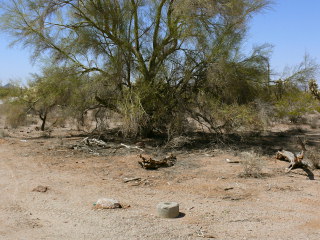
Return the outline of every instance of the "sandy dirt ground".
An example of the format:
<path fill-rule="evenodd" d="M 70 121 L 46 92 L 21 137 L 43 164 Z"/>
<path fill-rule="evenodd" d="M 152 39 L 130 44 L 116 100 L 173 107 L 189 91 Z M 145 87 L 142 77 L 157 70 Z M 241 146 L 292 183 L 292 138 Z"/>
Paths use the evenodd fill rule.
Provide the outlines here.
<path fill-rule="evenodd" d="M 62 240 L 77 239 L 81 240 L 110 239 L 124 240 L 131 239 L 141 240 L 146 239 L 255 239 L 291 239 L 320 240 L 320 170 L 313 171 L 314 180 L 310 180 L 302 169 L 296 169 L 286 175 L 285 170 L 289 163 L 275 160 L 271 155 L 263 155 L 263 172 L 267 174 L 261 178 L 240 178 L 239 174 L 243 171 L 242 163 L 226 163 L 225 158 L 242 161 L 240 157 L 231 152 L 212 149 L 175 152 L 178 160 L 173 167 L 150 171 L 141 168 L 138 162 L 139 150 L 122 148 L 109 154 L 100 155 L 70 148 L 72 144 L 78 143 L 84 138 L 66 130 L 52 133 L 50 138 L 40 137 L 40 133 L 24 127 L 13 131 L 9 130 L 5 137 L 0 138 L 0 240 L 27 240 L 31 239 Z M 163 201 L 174 201 L 180 204 L 180 216 L 175 219 L 163 219 L 156 216 L 156 205 Z M 101 197 L 115 199 L 131 207 L 123 209 L 94 210 L 93 203 Z M 47 186 L 46 192 L 31 191 L 38 185 Z M 124 183 L 124 178 L 140 177 L 142 180 Z"/>

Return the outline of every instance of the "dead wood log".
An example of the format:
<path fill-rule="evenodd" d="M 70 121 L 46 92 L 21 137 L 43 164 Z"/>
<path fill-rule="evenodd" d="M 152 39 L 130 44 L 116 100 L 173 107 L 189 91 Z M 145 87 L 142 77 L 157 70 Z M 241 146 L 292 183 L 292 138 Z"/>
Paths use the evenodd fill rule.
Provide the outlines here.
<path fill-rule="evenodd" d="M 107 147 L 107 143 L 101 140 L 100 140 L 93 138 L 85 137 L 87 138 L 85 138 L 80 142 L 83 143 L 88 146 L 95 146 L 100 147 L 104 148 L 102 147 Z"/>
<path fill-rule="evenodd" d="M 299 168 L 307 169 L 307 168 L 311 167 L 310 163 L 306 161 L 302 160 L 304 159 L 305 152 L 307 151 L 305 144 L 305 140 L 304 142 L 298 135 L 297 139 L 297 143 L 301 146 L 302 151 L 300 153 L 296 154 L 293 153 L 288 151 L 283 150 L 276 153 L 276 159 L 283 160 L 290 162 L 290 164 L 287 169 L 286 172 L 290 172 L 292 169 Z"/>
<path fill-rule="evenodd" d="M 149 158 L 143 157 L 140 153 L 139 157 L 143 160 L 142 161 L 138 161 L 142 168 L 144 168 L 148 170 L 153 170 L 157 169 L 161 167 L 170 167 L 174 165 L 176 161 L 176 157 L 171 154 L 163 159 L 159 160 L 152 159 L 151 157 Z"/>
<path fill-rule="evenodd" d="M 309 163 L 303 160 L 304 156 L 304 151 L 303 149 L 300 153 L 296 154 L 293 153 L 288 151 L 282 150 L 283 151 L 278 151 L 276 154 L 276 159 L 287 161 L 291 164 L 287 168 L 286 172 L 290 172 L 292 169 L 297 168 L 307 168 L 309 167 Z"/>

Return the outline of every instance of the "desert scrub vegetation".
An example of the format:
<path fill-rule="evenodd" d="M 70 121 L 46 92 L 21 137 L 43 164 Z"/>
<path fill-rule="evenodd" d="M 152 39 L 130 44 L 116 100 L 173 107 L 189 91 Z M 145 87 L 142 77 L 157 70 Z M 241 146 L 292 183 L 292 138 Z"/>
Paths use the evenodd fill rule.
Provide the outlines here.
<path fill-rule="evenodd" d="M 123 95 L 124 100 L 120 101 L 119 102 L 119 112 L 122 117 L 122 121 L 121 130 L 125 137 L 126 136 L 137 136 L 147 124 L 149 119 L 148 120 L 148 115 L 144 109 L 141 102 L 141 98 L 139 95 L 132 92 L 128 92 Z"/>
<path fill-rule="evenodd" d="M 318 124 L 319 118 L 317 117 L 311 117 L 310 122 L 309 120 L 309 124 L 311 128 L 312 129 L 317 129 L 318 128 Z"/>
<path fill-rule="evenodd" d="M 260 178 L 266 175 L 263 172 L 263 161 L 260 155 L 252 151 L 250 152 L 243 152 L 240 154 L 241 162 L 243 169 L 243 170 L 239 175 L 239 177 L 248 178 Z"/>
<path fill-rule="evenodd" d="M 99 85 L 98 89 L 89 93 L 95 101 L 78 109 L 89 109 L 99 104 L 111 111 L 122 115 L 125 135 L 143 135 L 162 134 L 179 135 L 185 131 L 189 113 L 196 111 L 198 103 L 194 101 L 201 92 L 215 96 L 215 100 L 225 102 L 232 109 L 249 102 L 255 98 L 256 90 L 263 87 L 265 83 L 265 52 L 256 50 L 247 56 L 239 52 L 245 37 L 245 32 L 250 18 L 255 14 L 269 5 L 268 0 L 212 1 L 167 0 L 155 1 L 112 1 L 108 0 L 98 1 L 55 1 L 21 0 L 18 5 L 13 1 L 2 1 L 1 29 L 8 32 L 20 43 L 33 49 L 35 57 L 49 56 L 49 65 L 57 67 L 44 71 L 40 76 L 34 76 L 34 83 L 27 87 L 33 90 L 26 95 L 30 96 L 33 109 L 42 121 L 41 129 L 44 129 L 47 116 L 53 110 L 55 105 L 70 105 L 68 97 L 77 94 L 73 91 L 83 84 L 81 78 L 86 77 L 92 85 Z M 237 117 L 234 124 L 227 122 L 228 128 L 239 125 L 237 121 L 242 117 Z M 66 74 L 76 72 L 74 82 Z M 204 99 L 202 105 L 210 105 Z M 234 86 L 230 94 L 230 86 Z M 64 102 L 58 102 L 61 97 Z M 79 98 L 79 104 L 84 102 Z M 71 104 L 75 106 L 76 100 Z M 64 92 L 66 85 L 68 90 Z"/>
<path fill-rule="evenodd" d="M 275 107 L 276 113 L 278 118 L 282 119 L 285 118 L 289 119 L 292 122 L 298 122 L 301 117 L 309 113 L 313 113 L 315 110 L 319 110 L 319 101 L 316 100 L 311 94 L 306 92 L 302 92 L 297 89 L 295 89 L 295 90 L 291 92 L 284 95 L 280 100 L 276 102 Z"/>
<path fill-rule="evenodd" d="M 12 103 L 7 103 L 3 104 L 2 109 L 1 111 L 4 112 L 5 120 L 5 126 L 10 126 L 8 127 L 16 128 L 20 126 L 23 126 L 28 125 L 27 116 L 27 109 L 23 106 L 17 103 L 11 102 Z"/>
<path fill-rule="evenodd" d="M 46 59 L 42 72 L 34 75 L 28 85 L 18 88 L 19 94 L 8 94 L 7 90 L 0 91 L 0 97 L 14 97 L 18 100 L 10 103 L 19 105 L 29 113 L 38 116 L 41 121 L 41 131 L 46 129 L 48 118 L 55 116 L 55 112 L 65 112 L 64 118 L 74 118 L 84 128 L 87 111 L 95 111 L 96 130 L 102 131 L 110 126 L 108 122 L 112 115 L 120 116 L 120 130 L 125 137 L 135 137 L 166 136 L 168 140 L 195 130 L 194 122 L 204 131 L 222 134 L 264 129 L 269 120 L 266 116 L 270 113 L 279 118 L 289 118 L 294 121 L 303 113 L 319 107 L 319 103 L 307 92 L 308 82 L 314 75 L 316 68 L 308 58 L 287 76 L 275 81 L 271 79 L 272 73 L 270 66 L 271 45 L 265 45 L 254 47 L 251 52 L 244 51 L 243 45 L 251 17 L 270 6 L 269 0 L 227 0 L 207 1 L 173 0 L 119 1 L 108 0 L 76 1 L 48 1 L 32 0 L 10 1 L 0 0 L 1 11 L 0 28 L 10 34 L 19 43 L 33 50 L 35 61 Z M 10 120 L 15 126 L 23 121 L 18 119 Z M 259 105 L 259 101 L 267 106 L 263 112 Z M 316 93 L 317 86 L 313 83 L 311 92 Z"/>
<path fill-rule="evenodd" d="M 8 136 L 10 136 L 8 132 L 4 129 L 0 129 L 0 138 L 10 137 Z"/>
<path fill-rule="evenodd" d="M 307 161 L 309 161 L 313 168 L 316 169 L 320 169 L 320 150 L 316 148 L 313 147 L 313 148 L 308 149 L 308 151 L 306 151 L 306 157 Z"/>

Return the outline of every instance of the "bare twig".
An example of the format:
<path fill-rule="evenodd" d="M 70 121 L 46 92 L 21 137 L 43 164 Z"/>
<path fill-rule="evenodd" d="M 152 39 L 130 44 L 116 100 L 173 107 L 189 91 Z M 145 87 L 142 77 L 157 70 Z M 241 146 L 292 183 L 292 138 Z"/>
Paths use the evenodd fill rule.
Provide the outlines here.
<path fill-rule="evenodd" d="M 137 149 L 143 152 L 146 150 L 140 148 L 137 146 L 129 146 L 125 144 L 121 143 L 120 145 L 125 147 L 129 149 Z"/>
<path fill-rule="evenodd" d="M 126 183 L 134 181 L 141 181 L 141 178 L 140 177 L 136 177 L 134 178 L 125 178 L 124 177 L 123 182 Z"/>

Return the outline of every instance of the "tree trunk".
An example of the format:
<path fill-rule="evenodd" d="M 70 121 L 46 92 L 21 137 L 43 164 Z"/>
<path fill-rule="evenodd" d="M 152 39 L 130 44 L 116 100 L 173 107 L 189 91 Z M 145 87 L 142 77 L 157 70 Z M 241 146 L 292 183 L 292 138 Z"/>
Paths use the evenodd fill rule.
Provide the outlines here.
<path fill-rule="evenodd" d="M 41 129 L 41 131 L 44 131 L 45 130 L 45 126 L 47 117 L 47 113 L 45 112 L 42 116 L 42 114 L 39 115 L 41 120 L 42 120 Z"/>

